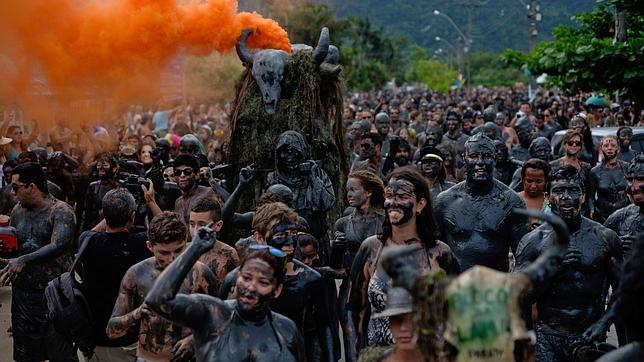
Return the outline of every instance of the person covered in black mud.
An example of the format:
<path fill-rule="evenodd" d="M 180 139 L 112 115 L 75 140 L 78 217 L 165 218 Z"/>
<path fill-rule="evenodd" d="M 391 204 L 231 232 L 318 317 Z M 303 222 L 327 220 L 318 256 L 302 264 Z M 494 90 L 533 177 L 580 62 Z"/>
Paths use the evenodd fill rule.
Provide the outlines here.
<path fill-rule="evenodd" d="M 304 361 L 303 339 L 294 322 L 282 315 L 270 310 L 270 303 L 282 293 L 284 279 L 286 272 L 286 256 L 282 251 L 266 245 L 253 245 L 246 256 L 242 259 L 238 277 L 235 281 L 236 299 L 225 301 L 205 294 L 182 294 L 179 290 L 186 276 L 200 256 L 213 246 L 216 239 L 214 229 L 203 227 L 198 229 L 187 250 L 158 277 L 145 302 L 155 312 L 173 322 L 190 328 L 194 337 L 197 361 Z"/>
<path fill-rule="evenodd" d="M 628 205 L 629 201 L 626 190 L 628 186 L 625 174 L 629 164 L 618 159 L 617 156 L 618 147 L 617 136 L 610 136 L 606 136 L 601 140 L 600 148 L 604 157 L 590 172 L 588 195 L 591 217 L 598 222 L 603 222 L 615 211 Z"/>
<path fill-rule="evenodd" d="M 56 199 L 48 193 L 46 174 L 38 163 L 21 163 L 13 169 L 10 185 L 18 201 L 10 216 L 10 225 L 16 228 L 20 256 L 8 260 L 0 259 L 0 286 L 12 285 L 11 294 L 11 319 L 13 338 L 13 360 L 18 361 L 77 361 L 76 351 L 71 342 L 54 329 L 53 325 L 48 319 L 49 312 L 45 300 L 44 292 L 48 282 L 70 269 L 76 223 L 74 212 L 68 204 Z"/>
<path fill-rule="evenodd" d="M 294 322 L 299 330 L 303 332 L 304 322 L 307 314 L 311 315 L 316 327 L 317 335 L 307 335 L 306 338 L 314 338 L 318 341 L 304 340 L 307 346 L 317 345 L 321 350 L 321 356 L 316 356 L 315 351 L 309 349 L 305 351 L 308 360 L 316 360 L 320 358 L 326 362 L 334 359 L 334 345 L 331 327 L 331 308 L 327 305 L 329 301 L 327 297 L 324 281 L 319 273 L 299 260 L 294 258 L 298 240 L 298 233 L 301 227 L 298 223 L 298 215 L 291 209 L 283 203 L 277 202 L 263 205 L 255 212 L 254 221 L 256 235 L 255 240 L 262 245 L 267 245 L 282 251 L 286 259 L 286 273 L 282 283 L 282 291 L 270 304 L 271 310 L 285 316 Z M 230 298 L 238 294 L 235 281 L 239 278 L 241 268 L 237 268 L 229 273 L 224 280 L 219 292 L 219 297 L 223 299 Z M 250 244 L 246 252 L 252 252 L 254 246 Z"/>
<path fill-rule="evenodd" d="M 100 220 L 99 210 L 101 209 L 101 201 L 107 192 L 120 187 L 117 177 L 119 172 L 118 160 L 114 155 L 107 153 L 99 157 L 96 163 L 96 169 L 99 180 L 90 183 L 85 196 L 82 212 L 82 219 L 80 223 L 80 231 L 84 231 L 89 230 L 96 226 Z"/>
<path fill-rule="evenodd" d="M 565 222 L 555 215 L 540 213 L 532 210 L 514 209 L 517 213 L 546 221 L 547 232 L 540 234 L 548 247 L 538 259 L 519 272 L 511 273 L 500 272 L 484 266 L 476 266 L 453 278 L 442 275 L 428 275 L 421 272 L 413 257 L 419 251 L 417 246 L 396 246 L 385 249 L 382 254 L 382 268 L 392 279 L 392 286 L 407 289 L 413 297 L 414 327 L 418 334 L 418 343 L 425 361 L 437 362 L 462 361 L 528 362 L 534 360 L 534 347 L 526 326 L 521 317 L 521 306 L 527 293 L 545 288 L 556 278 L 569 242 L 569 234 Z"/>
<path fill-rule="evenodd" d="M 326 214 L 335 202 L 336 198 L 332 183 L 325 171 L 314 161 L 309 159 L 309 147 L 300 133 L 293 131 L 286 131 L 279 136 L 275 151 L 275 162 L 276 170 L 267 175 L 267 187 L 277 184 L 281 184 L 290 188 L 293 193 L 293 209 L 306 220 L 309 226 L 309 232 L 320 241 L 321 251 L 321 257 L 324 263 L 328 263 L 330 248 L 327 234 L 327 221 Z"/>
<path fill-rule="evenodd" d="M 465 145 L 464 157 L 466 173 L 466 180 L 439 194 L 437 198 L 434 213 L 439 232 L 445 243 L 450 246 L 462 270 L 466 270 L 475 265 L 482 265 L 501 271 L 509 271 L 508 251 L 515 251 L 520 239 L 528 232 L 528 221 L 524 216 L 511 213 L 513 208 L 525 208 L 525 204 L 516 193 L 493 177 L 496 154 L 494 143 L 488 138 L 479 133 L 469 138 Z"/>
<path fill-rule="evenodd" d="M 420 149 L 419 156 L 418 167 L 430 187 L 430 194 L 432 203 L 435 203 L 436 198 L 439 193 L 449 189 L 456 184 L 446 180 L 447 174 L 444 165 L 444 155 L 438 148 L 431 146 L 425 146 Z"/>
<path fill-rule="evenodd" d="M 613 231 L 581 215 L 581 211 L 585 196 L 584 183 L 577 170 L 572 166 L 565 166 L 551 172 L 549 196 L 552 213 L 564 219 L 570 233 L 570 240 L 567 252 L 563 258 L 563 265 L 556 274 L 557 282 L 546 286 L 532 293 L 531 298 L 537 305 L 538 318 L 536 322 L 537 346 L 537 361 L 564 361 L 575 360 L 575 349 L 603 339 L 611 322 L 604 317 L 607 285 L 617 288 L 619 266 L 622 261 L 622 249 L 617 234 Z M 542 225 L 528 234 L 521 240 L 516 255 L 516 265 L 518 270 L 523 270 L 548 249 L 546 236 L 551 232 L 549 225 Z"/>
<path fill-rule="evenodd" d="M 629 184 L 627 191 L 632 204 L 618 210 L 609 216 L 604 225 L 617 233 L 621 240 L 624 253 L 628 255 L 632 248 L 632 242 L 639 234 L 644 233 L 644 154 L 639 154 L 631 161 L 626 174 Z"/>
<path fill-rule="evenodd" d="M 416 167 L 406 166 L 395 170 L 389 175 L 386 181 L 384 209 L 386 217 L 380 234 L 369 237 L 360 246 L 349 275 L 349 287 L 339 295 L 340 317 L 344 324 L 346 361 L 355 361 L 360 350 L 368 346 L 382 346 L 394 344 L 388 318 L 370 318 L 372 314 L 380 313 L 385 309 L 386 297 L 390 279 L 379 266 L 381 252 L 385 246 L 413 244 L 422 246 L 422 251 L 415 254 L 420 270 L 435 273 L 439 271 L 455 274 L 459 273 L 459 267 L 453 254 L 447 244 L 437 240 L 435 223 L 431 213 L 431 200 L 428 185 Z"/>

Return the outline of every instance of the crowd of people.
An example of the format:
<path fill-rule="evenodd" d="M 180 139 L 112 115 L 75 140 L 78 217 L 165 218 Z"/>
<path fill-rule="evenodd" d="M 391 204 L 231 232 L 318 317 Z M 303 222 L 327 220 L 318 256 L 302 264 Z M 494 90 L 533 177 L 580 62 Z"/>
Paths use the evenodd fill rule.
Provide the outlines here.
<path fill-rule="evenodd" d="M 11 285 L 11 329 L 14 361 L 150 361 L 340 361 L 456 360 L 465 340 L 485 341 L 491 333 L 510 333 L 510 328 L 459 332 L 458 338 L 442 337 L 449 319 L 427 333 L 415 322 L 427 312 L 419 310 L 411 289 L 399 288 L 401 277 L 382 265 L 388 247 L 407 245 L 417 248 L 406 260 L 416 276 L 470 277 L 480 267 L 515 276 L 512 285 L 527 289 L 514 316 L 536 332 L 536 361 L 576 361 L 605 354 L 603 360 L 642 361 L 642 314 L 636 306 L 643 300 L 641 276 L 644 247 L 644 156 L 630 146 L 635 131 L 644 124 L 644 111 L 627 101 L 602 105 L 586 102 L 590 95 L 565 96 L 553 90 L 539 90 L 531 100 L 522 84 L 508 88 L 462 88 L 439 94 L 417 86 L 389 87 L 378 92 L 352 93 L 345 98 L 343 117 L 348 174 L 342 183 L 330 178 L 320 164 L 309 159 L 305 137 L 288 129 L 275 141 L 275 166 L 266 176 L 253 209 L 239 209 L 240 198 L 259 177 L 251 164 L 241 169 L 239 175 L 230 176 L 227 120 L 230 107 L 180 106 L 165 110 L 133 106 L 117 122 L 73 128 L 60 121 L 55 128 L 41 131 L 38 122 L 23 122 L 7 111 L 0 127 L 2 174 L 0 194 L 0 223 L 7 224 L 0 245 L 0 285 Z M 83 296 L 91 323 L 82 343 L 53 322 L 48 287 L 70 269 Z M 469 360 L 514 360 L 514 332 L 508 351 L 492 349 L 482 343 Z M 543 214 L 561 218 L 567 228 L 567 247 L 555 248 L 562 231 L 544 220 Z M 438 350 L 429 356 L 419 343 L 422 332 L 434 336 Z M 621 349 L 613 350 L 604 343 L 609 327 L 615 325 Z M 615 127 L 597 140 L 592 131 L 598 127 Z M 338 203 L 345 211 L 334 219 L 327 217 Z M 517 208 L 540 212 L 526 215 Z"/>

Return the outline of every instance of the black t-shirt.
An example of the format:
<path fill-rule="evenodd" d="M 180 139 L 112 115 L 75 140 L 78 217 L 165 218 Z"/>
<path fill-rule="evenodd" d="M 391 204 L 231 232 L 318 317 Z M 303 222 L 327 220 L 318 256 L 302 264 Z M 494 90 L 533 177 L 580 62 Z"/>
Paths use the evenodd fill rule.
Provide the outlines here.
<path fill-rule="evenodd" d="M 135 343 L 138 338 L 138 330 L 133 330 L 126 335 L 117 339 L 111 339 L 107 338 L 105 331 L 115 303 L 118 296 L 121 281 L 127 270 L 133 265 L 153 255 L 146 247 L 147 236 L 145 232 L 137 233 L 128 233 L 124 232 L 112 233 L 99 232 L 92 237 L 81 258 L 84 295 L 87 299 L 93 314 L 94 322 L 94 340 L 97 346 L 125 346 Z M 78 240 L 82 240 L 87 232 L 83 232 Z"/>

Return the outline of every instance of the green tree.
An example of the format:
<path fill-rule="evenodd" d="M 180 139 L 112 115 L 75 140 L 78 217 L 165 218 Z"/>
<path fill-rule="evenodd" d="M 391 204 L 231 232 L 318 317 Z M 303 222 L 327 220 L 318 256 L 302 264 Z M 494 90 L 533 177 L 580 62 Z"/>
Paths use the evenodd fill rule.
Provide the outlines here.
<path fill-rule="evenodd" d="M 528 78 L 523 71 L 505 63 L 499 55 L 490 53 L 471 53 L 466 56 L 470 64 L 471 74 L 470 86 L 483 86 L 487 87 L 510 86 L 514 85 L 517 81 L 528 82 Z"/>
<path fill-rule="evenodd" d="M 426 53 L 424 49 L 417 45 L 410 46 L 410 63 L 405 72 L 405 79 L 410 82 L 420 82 L 424 84 L 429 88 L 436 91 L 443 92 L 449 90 L 452 85 L 458 76 L 458 72 L 444 63 L 434 59 L 427 59 Z"/>
<path fill-rule="evenodd" d="M 575 18 L 579 25 L 578 29 L 562 25 L 553 31 L 554 38 L 552 42 L 540 43 L 531 54 L 526 56 L 510 51 L 504 53 L 504 59 L 509 63 L 517 65 L 523 63 L 534 74 L 546 73 L 551 84 L 556 85 L 571 93 L 582 91 L 611 92 L 619 92 L 622 96 L 644 102 L 644 94 L 641 90 L 642 79 L 644 79 L 644 64 L 641 60 L 641 56 L 644 52 L 644 18 L 641 8 L 635 6 L 636 0 L 614 0 L 599 4 L 592 12 L 579 14 Z M 626 21 L 622 31 L 625 35 L 616 36 L 616 14 L 605 5 L 615 5 Z"/>

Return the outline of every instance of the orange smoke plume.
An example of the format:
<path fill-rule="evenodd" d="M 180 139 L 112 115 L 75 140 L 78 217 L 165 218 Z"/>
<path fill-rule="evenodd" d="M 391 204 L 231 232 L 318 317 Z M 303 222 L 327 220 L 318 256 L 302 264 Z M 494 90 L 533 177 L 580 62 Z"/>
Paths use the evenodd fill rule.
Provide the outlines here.
<path fill-rule="evenodd" d="M 140 101 L 153 101 L 157 95 L 159 76 L 169 61 L 178 54 L 205 55 L 215 51 L 225 53 L 233 50 L 237 39 L 244 28 L 252 28 L 256 31 L 248 40 L 249 47 L 291 50 L 286 32 L 273 20 L 264 18 L 256 13 L 237 13 L 237 0 L 183 1 L 165 0 L 20 0 L 0 2 L 0 102 L 14 102 L 22 105 L 26 112 L 38 113 L 37 109 L 50 111 L 53 105 L 66 120 L 75 116 L 60 111 L 72 103 L 92 99 L 100 99 L 122 104 Z"/>

